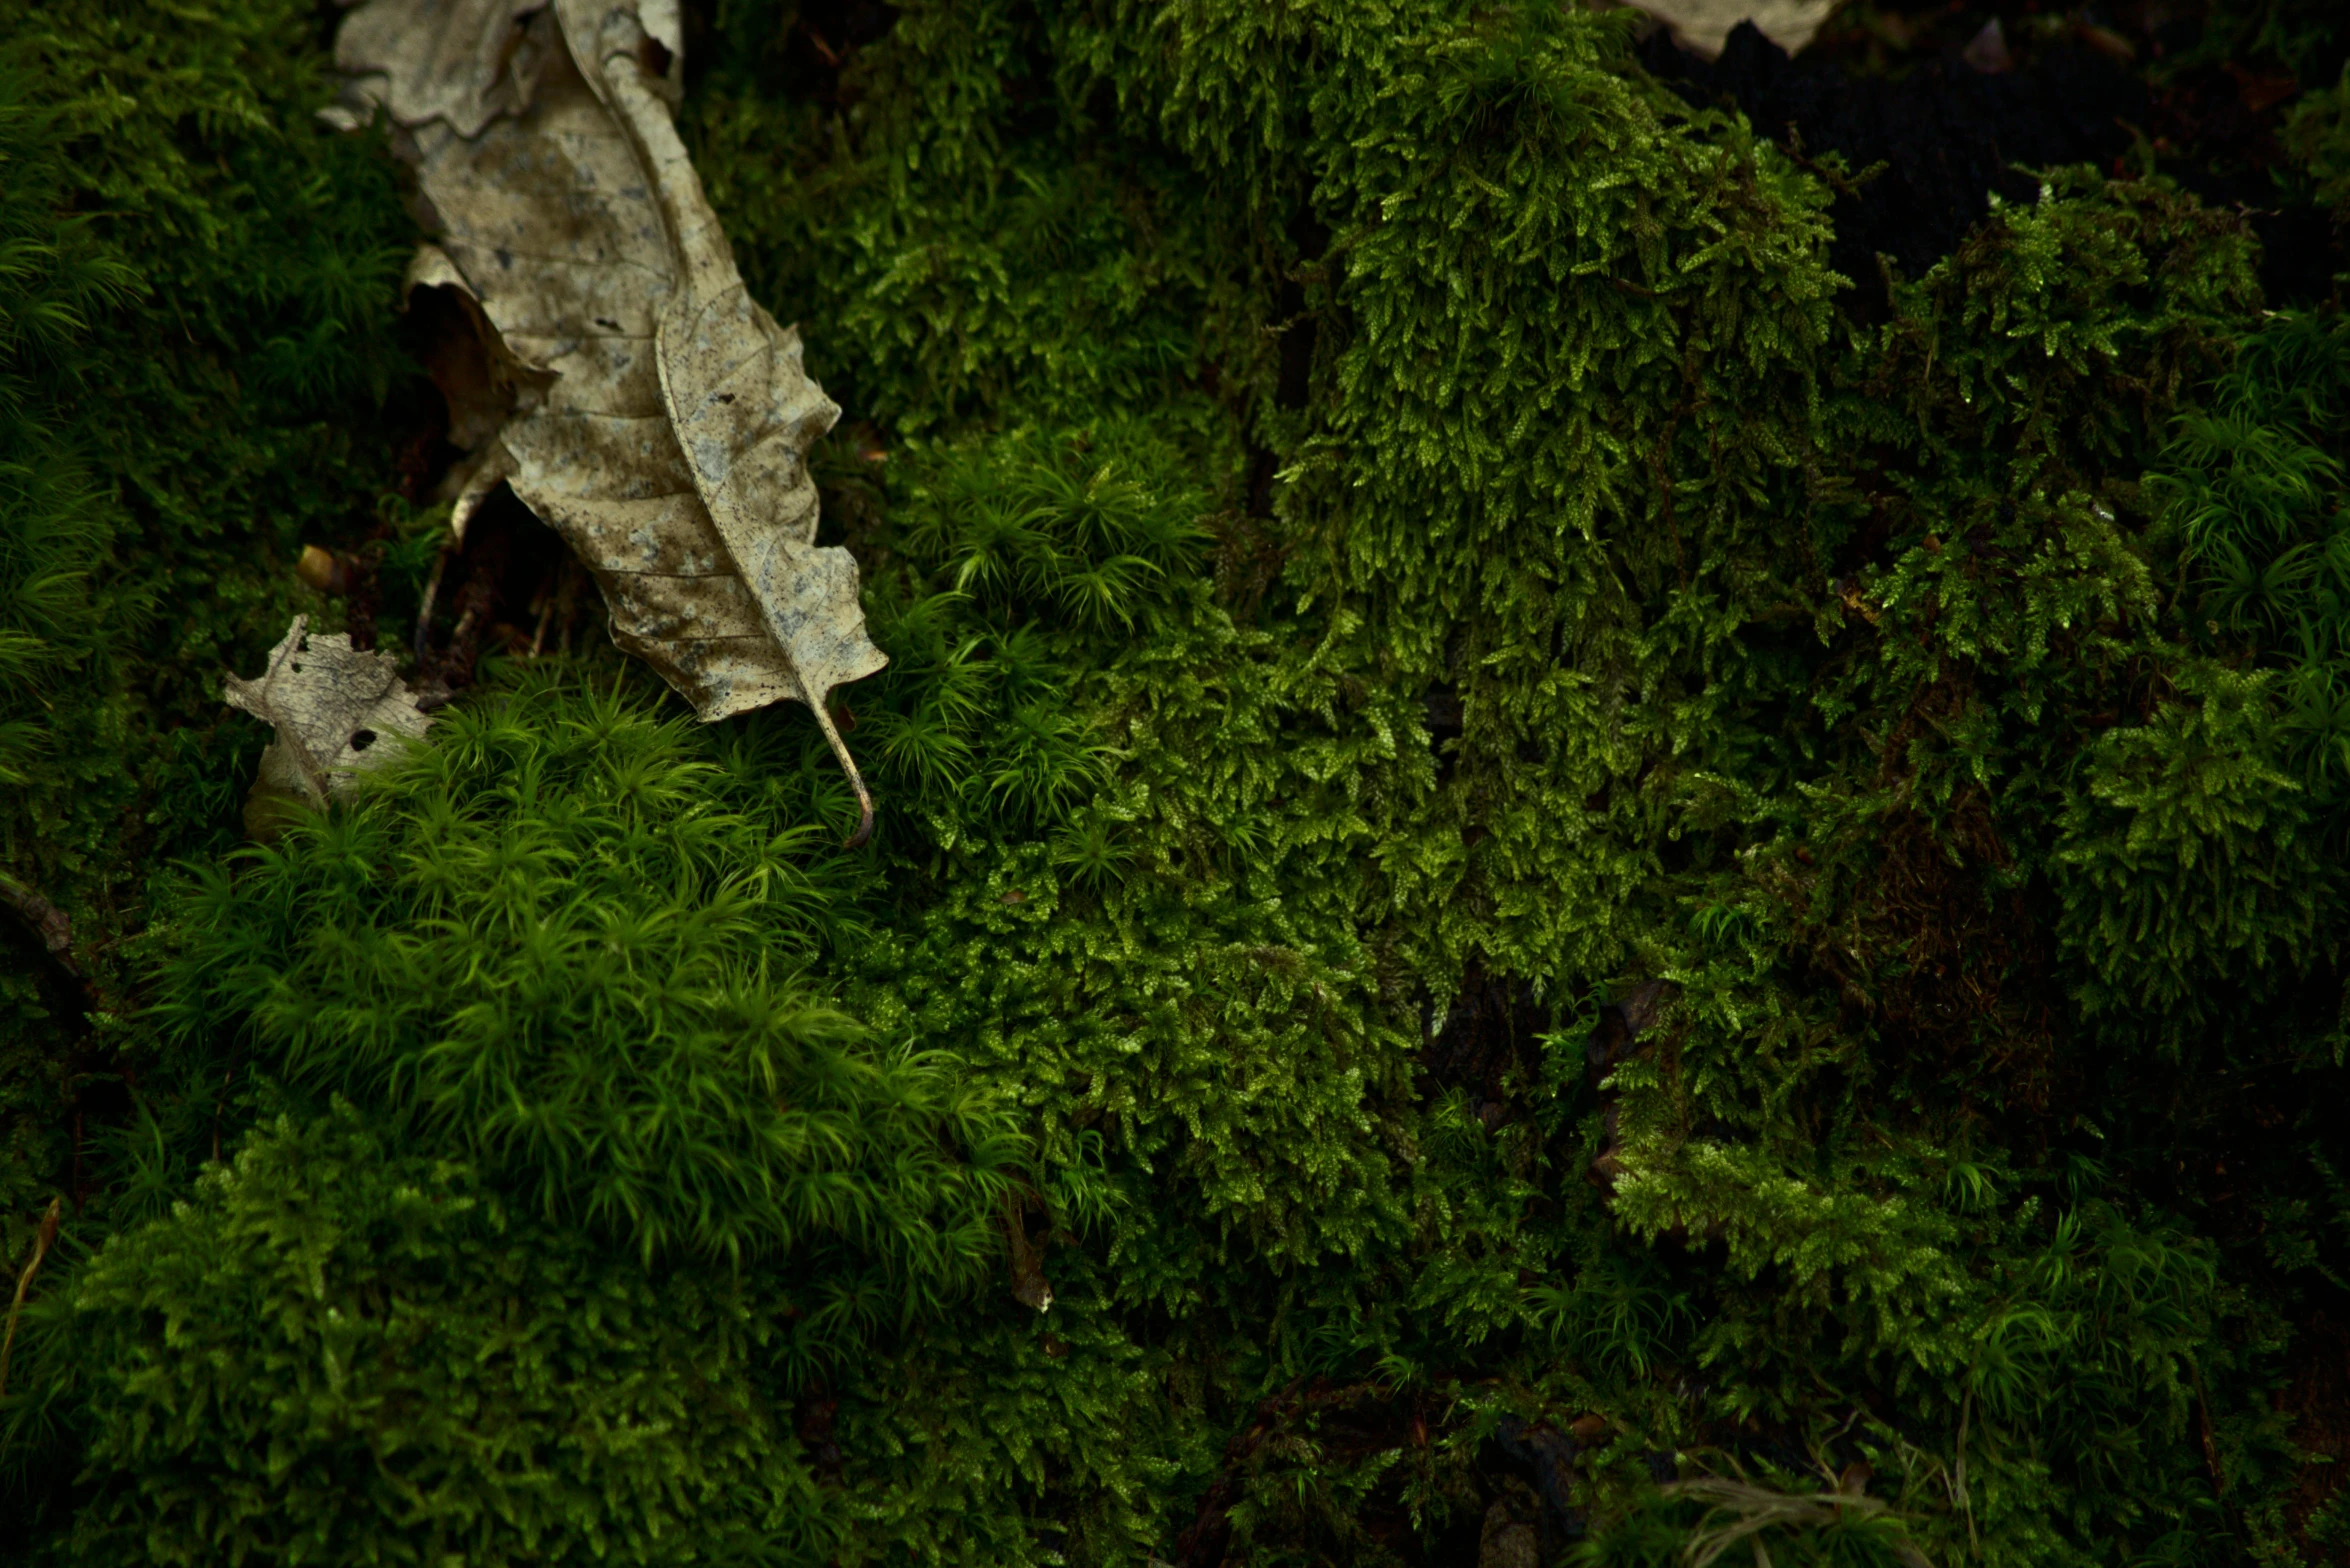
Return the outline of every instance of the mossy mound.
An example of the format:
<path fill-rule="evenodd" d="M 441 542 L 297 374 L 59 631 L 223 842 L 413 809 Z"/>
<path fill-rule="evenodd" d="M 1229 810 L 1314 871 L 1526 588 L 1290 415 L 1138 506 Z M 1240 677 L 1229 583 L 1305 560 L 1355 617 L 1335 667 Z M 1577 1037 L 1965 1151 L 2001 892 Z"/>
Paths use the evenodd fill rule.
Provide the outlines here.
<path fill-rule="evenodd" d="M 557 560 L 525 516 L 483 513 L 415 637 L 457 693 L 424 747 L 268 846 L 236 847 L 260 729 L 211 701 L 300 611 L 404 646 L 439 542 L 422 497 L 450 455 L 393 295 L 407 225 L 383 148 L 314 128 L 332 16 L 288 9 L 10 24 L 24 38 L 7 234 L 27 237 L 14 360 L 0 662 L 15 748 L 7 864 L 74 922 L 6 983 L 7 1251 L 23 1268 L 52 1193 L 71 1211 L 30 1285 L 0 1406 L 0 1482 L 24 1561 L 1643 1562 L 1735 1550 L 1823 1564 L 2338 1561 L 2345 1256 L 2344 979 L 2350 337 L 2334 304 L 2270 311 L 2254 228 L 2170 178 L 2151 143 L 2114 166 L 2005 174 L 1949 250 L 1858 290 L 1831 262 L 1857 174 L 1650 76 L 1629 18 L 1557 6 L 937 3 L 693 11 L 684 127 L 746 272 L 853 421 L 821 451 L 827 536 L 857 550 L 887 671 L 838 694 L 883 812 L 867 849 L 839 850 L 854 801 L 797 709 L 702 727 L 594 634 L 544 636 Z M 2280 191 L 2313 211 L 2338 197 L 2339 90 L 2266 97 Z M 2338 64 L 2324 21 L 2281 6 L 2205 18 L 2251 84 Z M 329 598 L 290 571 L 303 543 L 340 552 L 360 586 Z M 2123 74 L 2162 104 L 2185 89 L 2144 61 Z"/>

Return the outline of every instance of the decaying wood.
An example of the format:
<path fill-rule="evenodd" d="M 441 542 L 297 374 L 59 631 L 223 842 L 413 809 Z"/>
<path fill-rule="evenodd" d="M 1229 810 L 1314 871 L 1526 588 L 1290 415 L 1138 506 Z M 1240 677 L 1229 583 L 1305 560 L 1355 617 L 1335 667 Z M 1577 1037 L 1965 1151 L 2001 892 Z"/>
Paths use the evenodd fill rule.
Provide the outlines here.
<path fill-rule="evenodd" d="M 457 480 L 457 526 L 502 482 L 559 533 L 602 588 L 618 646 L 649 663 L 710 722 L 788 699 L 807 704 L 857 792 L 862 814 L 852 845 L 871 832 L 871 798 L 827 708 L 830 690 L 885 666 L 863 623 L 856 562 L 846 550 L 814 545 L 819 501 L 804 456 L 840 413 L 802 368 L 800 339 L 751 299 L 670 116 L 680 77 L 675 5 L 618 0 L 371 0 L 348 20 L 337 54 L 358 77 L 359 108 L 381 108 L 400 126 L 436 247 L 418 260 L 411 286 L 458 289 L 483 324 L 493 390 L 511 400 L 504 424 L 479 446 Z"/>

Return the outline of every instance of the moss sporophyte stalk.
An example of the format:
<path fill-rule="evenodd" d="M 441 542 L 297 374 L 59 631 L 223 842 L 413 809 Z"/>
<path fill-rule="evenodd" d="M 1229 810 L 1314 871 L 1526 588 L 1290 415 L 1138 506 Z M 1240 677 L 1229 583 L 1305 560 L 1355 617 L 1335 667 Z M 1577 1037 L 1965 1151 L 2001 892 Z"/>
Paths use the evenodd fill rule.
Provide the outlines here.
<path fill-rule="evenodd" d="M 2327 1564 L 2350 1552 L 2344 959 L 2350 571 L 2342 18 L 2314 0 L 2081 10 L 1852 0 L 1792 62 L 1749 33 L 1708 61 L 1640 15 L 1524 0 L 935 0 L 442 7 L 479 26 L 416 70 L 337 39 L 432 7 L 0 5 L 0 1379 L 0 1559 L 49 1563 L 1691 1564 Z M 564 115 L 569 172 L 658 169 L 638 187 L 516 178 Z M 272 650 L 379 684 L 277 704 Z M 500 269 L 492 229 L 562 210 L 566 237 Z M 262 759 L 292 728 L 324 782 Z"/>

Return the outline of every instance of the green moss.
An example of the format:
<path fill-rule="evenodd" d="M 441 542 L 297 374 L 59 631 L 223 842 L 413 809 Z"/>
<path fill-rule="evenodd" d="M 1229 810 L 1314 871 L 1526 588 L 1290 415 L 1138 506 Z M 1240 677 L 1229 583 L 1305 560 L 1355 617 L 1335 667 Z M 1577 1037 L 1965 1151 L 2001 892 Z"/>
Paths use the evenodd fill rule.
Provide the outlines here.
<path fill-rule="evenodd" d="M 0 863 L 73 917 L 73 964 L 95 985 L 95 1000 L 10 931 L 0 1009 L 0 1114 L 7 1117 L 5 1252 L 22 1257 L 29 1192 L 77 1182 L 68 1106 L 106 1072 L 89 1013 L 135 1012 L 141 984 L 121 945 L 146 922 L 147 880 L 176 857 L 233 845 L 243 778 L 265 737 L 219 705 L 220 672 L 256 661 L 298 607 L 331 622 L 340 610 L 299 588 L 290 567 L 303 542 L 349 542 L 373 527 L 378 498 L 399 483 L 393 451 L 414 435 L 386 412 L 387 395 L 414 375 L 395 346 L 395 286 L 411 232 L 381 148 L 328 134 L 309 114 L 332 91 L 320 35 L 306 6 L 266 3 L 220 11 L 143 4 L 75 14 L 40 6 L 0 6 L 0 33 L 10 40 L 5 98 L 7 283 L 0 285 L 0 403 Z"/>
<path fill-rule="evenodd" d="M 825 887 L 802 868 L 817 833 L 777 818 L 763 754 L 739 750 L 717 759 L 682 721 L 655 722 L 621 696 L 575 693 L 540 680 L 445 718 L 430 744 L 387 770 L 357 809 L 292 828 L 281 846 L 246 851 L 187 890 L 171 913 L 156 1013 L 168 1044 L 186 1051 L 242 1032 L 273 1079 L 402 1118 L 430 1144 L 470 1156 L 541 1212 L 654 1256 L 739 1260 L 837 1240 L 881 1263 L 918 1302 L 992 1259 L 1003 1171 L 1018 1145 L 982 1097 L 953 1087 L 953 1062 L 869 1037 L 804 978 L 823 951 L 861 942 L 861 926 L 833 915 Z"/>
<path fill-rule="evenodd" d="M 1504 1529 L 1603 1561 L 1661 1561 L 1750 1514 L 1785 1561 L 2293 1561 L 2331 1528 L 2274 1395 L 2342 1285 L 2337 703 L 2338 320 L 2262 316 L 2248 230 L 2165 184 L 2057 170 L 1866 323 L 1839 306 L 1823 183 L 1729 115 L 1690 112 L 1632 64 L 1624 21 L 1557 7 L 930 4 L 912 5 L 816 96 L 793 87 L 792 13 L 719 6 L 686 127 L 755 288 L 808 328 L 810 366 L 864 423 L 821 460 L 831 526 L 859 551 L 887 672 L 844 693 L 883 812 L 871 851 L 836 851 L 849 799 L 797 711 L 690 730 L 604 655 L 508 676 L 445 714 L 427 750 L 280 846 L 219 860 L 237 731 L 135 771 L 198 864 L 135 962 L 157 1010 L 112 1027 L 137 1100 L 90 1149 L 106 1183 L 39 1296 L 8 1453 L 63 1550 L 342 1555 L 367 1532 L 396 1549 L 950 1562 L 1461 1562 Z M 382 443 L 298 467 L 317 430 L 383 431 L 390 308 L 370 269 L 402 238 L 374 152 L 293 129 L 318 86 L 314 37 L 280 62 L 222 67 L 276 108 L 202 121 L 256 162 L 230 187 L 160 144 L 57 154 L 136 217 L 148 301 L 180 300 L 250 435 L 167 484 L 115 467 L 116 551 L 215 574 L 203 649 L 156 634 L 119 656 L 176 704 L 293 597 L 267 556 L 393 479 Z M 355 1302 L 363 1333 L 417 1335 L 380 1404 L 265 1402 L 335 1347 L 318 1304 Z M 296 164 L 339 203 L 331 252 L 239 203 Z M 237 269 L 194 260 L 206 234 L 301 281 L 247 295 Z M 562 1349 L 528 1380 L 488 1376 L 520 1322 Z M 213 427 L 156 392 L 158 451 Z M 184 57 L 269 35 L 188 23 Z M 514 1479 L 473 1452 L 559 1454 Z M 1661 1490 L 1701 1474 L 1745 1477 L 1746 1493 Z M 1811 1495 L 1865 1483 L 1872 1511 Z"/>
<path fill-rule="evenodd" d="M 84 1435 L 85 1492 L 62 1550 L 75 1562 L 203 1564 L 232 1556 L 263 1560 L 502 1563 L 613 1557 L 636 1562 L 821 1561 L 838 1538 L 769 1372 L 780 1325 L 774 1303 L 750 1281 L 682 1274 L 660 1281 L 565 1229 L 536 1224 L 484 1189 L 464 1162 L 402 1154 L 343 1105 L 301 1125 L 278 1122 L 201 1180 L 171 1222 L 120 1240 L 76 1276 L 71 1313 L 43 1326 L 78 1343 L 77 1421 Z M 174 1351 L 157 1359 L 148 1338 L 159 1320 Z"/>

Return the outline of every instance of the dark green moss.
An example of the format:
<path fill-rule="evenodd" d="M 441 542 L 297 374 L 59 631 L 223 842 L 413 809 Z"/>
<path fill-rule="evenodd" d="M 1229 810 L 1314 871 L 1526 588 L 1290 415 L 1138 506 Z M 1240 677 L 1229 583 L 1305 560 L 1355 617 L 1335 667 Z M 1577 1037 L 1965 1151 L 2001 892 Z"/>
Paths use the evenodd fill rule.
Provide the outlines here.
<path fill-rule="evenodd" d="M 394 288 L 410 237 L 388 157 L 312 125 L 308 111 L 330 93 L 317 18 L 299 4 L 265 4 L 217 12 L 139 5 L 75 14 L 21 4 L 0 10 L 0 37 L 8 38 L 5 327 L 6 427 L 0 442 L 0 855 L 10 875 L 71 915 L 74 947 L 60 966 L 10 924 L 0 1008 L 0 1099 L 7 1108 L 6 1247 L 20 1256 L 33 1190 L 96 1185 L 70 1130 L 82 1100 L 119 1110 L 101 1019 L 137 1011 L 141 987 L 122 946 L 146 922 L 147 880 L 182 854 L 219 852 L 235 842 L 241 781 L 264 737 L 219 706 L 219 676 L 269 647 L 295 607 L 334 617 L 288 570 L 304 541 L 349 542 L 374 528 L 378 499 L 401 484 L 394 452 L 413 435 L 386 399 L 415 375 L 395 347 Z"/>
<path fill-rule="evenodd" d="M 265 112 L 27 121 L 28 153 L 126 216 L 75 228 L 143 281 L 75 340 L 134 387 L 154 438 L 82 459 L 113 520 L 73 545 L 162 597 L 131 640 L 100 637 L 77 677 L 124 715 L 124 784 L 31 790 L 43 848 L 16 858 L 88 919 L 100 885 L 193 854 L 134 956 L 85 955 L 117 1017 L 26 1026 L 15 1203 L 75 1180 L 54 1104 L 99 1050 L 133 1082 L 82 1154 L 88 1199 L 38 1291 L 5 1414 L 11 1482 L 44 1522 L 33 1552 L 91 1561 L 429 1554 L 1024 1562 L 1464 1562 L 1514 1530 L 1548 1555 L 1658 1564 L 1749 1522 L 1776 1561 L 2316 1561 L 2335 1548 L 2332 1406 L 2295 1405 L 2345 1306 L 2338 620 L 2343 334 L 2336 316 L 2264 316 L 2250 231 L 2163 182 L 2060 170 L 1857 323 L 1827 265 L 1829 185 L 1732 116 L 1691 111 L 1634 66 L 1623 19 L 1531 6 L 1016 5 L 934 0 L 847 51 L 812 11 L 716 8 L 686 127 L 749 275 L 858 422 L 823 457 L 829 525 L 859 550 L 888 672 L 843 693 L 884 811 L 871 851 L 833 850 L 849 800 L 796 710 L 690 730 L 606 652 L 504 673 L 446 715 L 426 753 L 276 848 L 223 858 L 254 735 L 214 723 L 203 684 L 295 607 L 286 551 L 372 527 L 402 429 L 388 281 L 405 233 L 376 152 L 310 132 L 321 35 L 291 15 L 52 39 L 54 58 L 204 59 Z M 198 326 L 137 367 L 122 335 L 166 304 Z M 326 1380 L 348 1331 L 382 1367 L 380 1399 Z M 98 832 L 130 800 L 156 821 L 136 840 Z"/>

